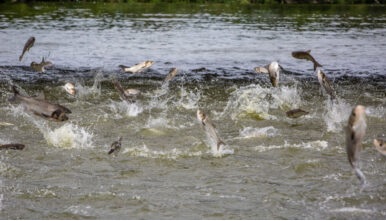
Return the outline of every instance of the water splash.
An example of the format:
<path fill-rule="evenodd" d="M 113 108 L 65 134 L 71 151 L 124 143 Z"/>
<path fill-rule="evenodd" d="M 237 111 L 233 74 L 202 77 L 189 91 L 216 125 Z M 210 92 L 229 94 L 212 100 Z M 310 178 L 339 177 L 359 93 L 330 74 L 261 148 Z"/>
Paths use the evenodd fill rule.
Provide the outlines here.
<path fill-rule="evenodd" d="M 265 88 L 259 85 L 252 84 L 252 85 L 241 87 L 237 90 L 231 93 L 230 98 L 224 111 L 222 115 L 229 113 L 232 119 L 235 120 L 240 117 L 248 116 L 259 120 L 264 119 L 276 119 L 276 117 L 269 114 L 270 109 L 284 109 L 293 108 L 301 106 L 302 101 L 300 96 L 301 92 L 301 89 L 298 89 L 297 85 L 289 86 L 282 86 L 278 88 L 269 87 Z"/>
<path fill-rule="evenodd" d="M 75 84 L 75 88 L 77 92 L 76 96 L 80 99 L 86 99 L 91 96 L 99 97 L 101 94 L 101 82 L 105 80 L 103 77 L 103 76 L 102 72 L 98 72 L 95 77 L 93 85 L 90 87 L 83 85 L 80 82 L 76 82 Z"/>
<path fill-rule="evenodd" d="M 11 113 L 16 116 L 22 116 L 33 124 L 37 128 L 38 128 L 43 135 L 47 142 L 47 143 L 57 147 L 68 149 L 77 148 L 83 149 L 84 148 L 89 148 L 93 146 L 92 142 L 93 134 L 89 132 L 83 128 L 78 126 L 71 123 L 67 123 L 58 128 L 52 130 L 48 125 L 49 122 L 43 119 L 36 118 L 32 115 L 27 114 L 21 104 L 15 107 L 11 107 Z"/>
<path fill-rule="evenodd" d="M 183 87 L 181 87 L 180 90 L 180 99 L 176 102 L 173 104 L 178 107 L 182 107 L 185 109 L 189 110 L 193 109 L 197 109 L 199 100 L 201 99 L 201 91 L 199 91 L 199 90 L 195 92 L 193 91 L 189 91 L 189 92 Z"/>
<path fill-rule="evenodd" d="M 136 102 L 137 103 L 131 103 L 124 101 L 120 102 L 112 101 L 111 104 L 108 105 L 109 108 L 117 118 L 122 118 L 123 116 L 130 117 L 135 117 L 139 115 L 139 114 L 143 112 L 143 108 L 142 105 Z"/>
<path fill-rule="evenodd" d="M 325 100 L 325 104 L 324 107 L 326 108 L 324 113 L 323 116 L 324 121 L 327 127 L 327 131 L 330 132 L 339 132 L 343 130 L 345 122 L 346 124 L 347 122 L 349 114 L 350 116 L 351 105 L 347 103 L 343 100 L 337 97 L 336 101 L 332 102 L 328 99 Z"/>
<path fill-rule="evenodd" d="M 180 150 L 176 148 L 174 148 L 170 150 L 165 150 L 161 151 L 153 150 L 149 149 L 144 143 L 143 146 L 130 148 L 125 148 L 122 152 L 123 154 L 127 153 L 131 156 L 141 157 L 150 158 L 171 159 L 175 160 L 176 159 L 182 157 L 202 156 L 202 152 L 200 151 Z"/>
<path fill-rule="evenodd" d="M 80 149 L 89 148 L 93 147 L 92 139 L 94 134 L 88 132 L 83 128 L 77 126 L 70 123 L 66 123 L 66 124 L 56 129 L 52 130 L 47 127 L 41 127 L 39 128 L 43 134 L 48 143 L 56 147 L 68 149 L 76 148 Z"/>
<path fill-rule="evenodd" d="M 277 129 L 272 126 L 268 126 L 270 127 L 258 128 L 246 127 L 242 130 L 240 132 L 240 136 L 243 138 L 262 137 L 272 137 L 278 134 L 278 129 Z"/>

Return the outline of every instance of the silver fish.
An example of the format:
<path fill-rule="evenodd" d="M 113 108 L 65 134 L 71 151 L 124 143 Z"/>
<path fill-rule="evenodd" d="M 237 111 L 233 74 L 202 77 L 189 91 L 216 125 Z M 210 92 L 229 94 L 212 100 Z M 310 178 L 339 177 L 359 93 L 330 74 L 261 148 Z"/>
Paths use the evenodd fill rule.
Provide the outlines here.
<path fill-rule="evenodd" d="M 19 61 L 21 61 L 25 53 L 25 52 L 29 51 L 30 48 L 34 45 L 35 41 L 35 37 L 30 37 L 25 44 L 21 55 L 19 57 Z"/>
<path fill-rule="evenodd" d="M 74 96 L 75 94 L 76 96 L 76 89 L 74 84 L 70 82 L 67 82 L 63 87 L 68 94 L 69 92 L 69 94 Z"/>
<path fill-rule="evenodd" d="M 280 70 L 281 68 L 278 62 L 274 61 L 264 67 L 255 67 L 254 70 L 258 73 L 268 73 L 270 78 L 270 81 L 274 87 L 277 87 L 279 82 Z"/>
<path fill-rule="evenodd" d="M 384 133 L 383 135 L 379 135 L 378 137 L 373 140 L 373 143 L 375 147 L 382 155 L 386 156 L 386 137 Z"/>
<path fill-rule="evenodd" d="M 14 125 L 14 124 L 6 122 L 0 122 L 0 126 L 10 126 Z"/>
<path fill-rule="evenodd" d="M 45 67 L 49 67 L 52 66 L 52 62 L 48 61 L 45 61 L 44 57 L 43 57 L 41 62 L 40 63 L 32 62 L 31 61 L 30 67 L 35 71 L 40 73 L 44 73 L 45 71 Z"/>
<path fill-rule="evenodd" d="M 314 66 L 314 69 L 315 71 L 317 67 L 322 67 L 322 65 L 317 62 L 310 53 L 312 51 L 310 50 L 306 51 L 296 51 L 292 52 L 292 56 L 295 58 L 300 59 L 310 60 L 309 61 L 313 62 Z"/>
<path fill-rule="evenodd" d="M 155 62 L 147 60 L 149 61 L 146 61 L 136 64 L 135 65 L 130 67 L 122 65 L 119 65 L 119 66 L 122 70 L 122 71 L 126 72 L 135 73 L 145 70 L 145 69 L 150 67 Z"/>
<path fill-rule="evenodd" d="M 169 72 L 164 81 L 165 82 L 167 82 L 173 79 L 178 73 L 178 69 L 176 68 L 172 68 Z"/>
<path fill-rule="evenodd" d="M 286 112 L 287 117 L 293 118 L 297 118 L 308 114 L 310 112 L 305 111 L 301 109 L 294 109 Z"/>
<path fill-rule="evenodd" d="M 315 72 L 317 76 L 319 82 L 324 91 L 330 96 L 331 100 L 335 99 L 336 98 L 336 94 L 334 88 L 333 89 L 333 84 L 322 71 L 318 68 L 317 68 Z"/>
<path fill-rule="evenodd" d="M 115 88 L 118 92 L 121 99 L 130 102 L 135 102 L 135 101 L 137 97 L 140 93 L 140 91 L 136 89 L 126 89 L 125 91 L 120 83 L 120 82 L 115 79 L 111 81 L 113 83 Z"/>
<path fill-rule="evenodd" d="M 22 150 L 26 147 L 25 146 L 24 144 L 12 143 L 10 144 L 4 144 L 0 145 L 0 150 L 3 149 L 21 150 Z"/>
<path fill-rule="evenodd" d="M 14 102 L 18 102 L 22 104 L 29 111 L 30 111 L 35 114 L 44 118 L 56 121 L 64 121 L 68 120 L 66 113 L 71 113 L 71 111 L 67 108 L 61 105 L 57 104 L 53 104 L 43 99 L 36 98 L 24 96 L 19 94 L 19 93 L 15 86 L 12 87 L 14 93 L 13 97 L 9 99 L 9 101 Z"/>
<path fill-rule="evenodd" d="M 122 137 L 119 137 L 117 141 L 114 141 L 111 145 L 110 149 L 108 153 L 109 155 L 113 153 L 114 152 L 118 153 L 120 151 L 121 147 L 121 145 Z"/>
<path fill-rule="evenodd" d="M 351 166 L 354 170 L 359 180 L 361 181 L 362 185 L 366 183 L 365 177 L 359 168 L 358 162 L 359 158 L 359 153 L 362 148 L 362 141 L 365 135 L 366 130 L 367 126 L 366 121 L 365 107 L 361 105 L 357 105 L 357 106 L 353 108 L 348 120 L 348 124 L 346 128 L 346 150 L 349 162 Z"/>
<path fill-rule="evenodd" d="M 216 129 L 214 124 L 212 122 L 208 115 L 199 109 L 197 111 L 197 118 L 198 120 L 201 124 L 208 137 L 216 142 L 217 150 L 219 150 L 221 145 L 225 145 L 225 144 L 219 137 Z"/>

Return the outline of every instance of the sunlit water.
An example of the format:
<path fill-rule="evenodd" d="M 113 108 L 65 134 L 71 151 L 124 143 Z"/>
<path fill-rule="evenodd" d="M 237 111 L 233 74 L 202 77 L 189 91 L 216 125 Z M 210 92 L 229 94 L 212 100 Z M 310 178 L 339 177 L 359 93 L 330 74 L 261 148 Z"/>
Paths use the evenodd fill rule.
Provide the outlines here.
<path fill-rule="evenodd" d="M 77 5 L 81 8 L 59 4 L 22 6 L 27 15 L 21 16 L 16 5 L 0 5 L 0 81 L 0 143 L 24 143 L 25 150 L 0 150 L 0 219 L 71 219 L 80 218 L 111 219 L 381 219 L 385 217 L 386 159 L 375 150 L 371 141 L 378 135 L 386 132 L 386 66 L 384 62 L 386 19 L 383 6 L 374 7 L 375 14 L 348 12 L 356 7 L 328 12 L 307 7 L 291 8 L 287 14 L 280 5 L 269 9 L 251 6 L 233 10 L 217 6 L 185 5 L 178 10 L 161 7 L 158 11 L 153 4 L 111 6 Z M 361 155 L 361 167 L 369 184 L 363 189 L 351 169 L 346 156 L 344 131 L 350 111 L 357 103 L 366 106 L 368 126 Z M 60 123 L 46 120 L 25 111 L 22 106 L 9 103 L 10 83 L 19 86 L 23 95 L 36 96 L 42 92 L 47 100 L 64 105 L 72 111 L 68 121 Z M 334 83 L 338 97 L 333 103 L 323 94 L 310 62 L 293 58 L 291 51 L 308 49 L 323 67 L 324 71 Z M 204 110 L 214 122 L 220 136 L 226 144 L 219 150 L 207 136 L 196 118 L 197 108 Z M 266 65 L 276 59 L 286 71 L 281 73 L 279 88 L 272 88 L 267 75 L 253 73 L 253 67 Z M 122 102 L 111 81 L 118 78 L 124 88 L 136 88 L 142 92 L 134 103 Z M 135 75 L 120 72 L 118 65 L 132 65 L 145 60 L 154 60 L 154 65 L 150 69 Z M 29 63 L 40 60 L 43 55 L 55 65 L 42 75 L 30 70 Z M 36 42 L 21 63 L 18 59 L 25 41 L 31 36 L 36 36 Z M 309 114 L 297 119 L 288 118 L 284 112 L 296 108 L 307 110 Z M 119 136 L 123 136 L 121 152 L 111 155 L 107 154 L 111 145 Z M 78 93 L 74 96 L 67 94 L 62 87 L 67 80 L 74 82 Z M 181 71 L 172 81 L 164 83 L 163 79 L 173 66 Z"/>

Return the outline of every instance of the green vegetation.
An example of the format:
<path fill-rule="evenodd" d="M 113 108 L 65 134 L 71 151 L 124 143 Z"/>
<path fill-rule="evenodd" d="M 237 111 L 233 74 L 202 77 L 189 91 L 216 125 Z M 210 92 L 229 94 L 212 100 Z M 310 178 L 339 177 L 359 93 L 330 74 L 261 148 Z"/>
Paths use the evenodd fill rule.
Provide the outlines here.
<path fill-rule="evenodd" d="M 23 3 L 36 2 L 94 2 L 117 3 L 197 3 L 202 4 L 206 3 L 237 4 L 243 5 L 248 4 L 385 4 L 386 0 L 58 0 L 54 1 L 50 0 L 41 1 L 31 0 L 0 0 L 0 3 L 14 3 L 19 2 Z"/>

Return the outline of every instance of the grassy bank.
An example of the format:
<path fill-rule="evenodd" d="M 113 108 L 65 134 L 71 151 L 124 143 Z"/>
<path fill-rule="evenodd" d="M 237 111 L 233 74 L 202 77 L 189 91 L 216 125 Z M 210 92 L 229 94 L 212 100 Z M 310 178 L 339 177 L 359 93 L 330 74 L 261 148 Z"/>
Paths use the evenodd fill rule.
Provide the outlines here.
<path fill-rule="evenodd" d="M 180 2 L 187 3 L 200 3 L 198 4 L 207 3 L 214 3 L 237 4 L 385 4 L 386 0 L 91 0 L 60 0 L 54 1 L 48 0 L 44 1 L 28 0 L 0 0 L 0 3 L 14 3 L 21 2 L 25 3 L 32 2 L 99 2 L 122 3 L 182 3 Z"/>

